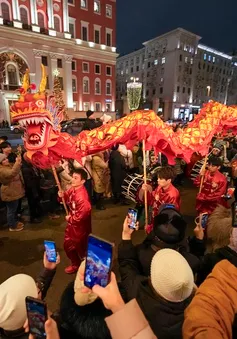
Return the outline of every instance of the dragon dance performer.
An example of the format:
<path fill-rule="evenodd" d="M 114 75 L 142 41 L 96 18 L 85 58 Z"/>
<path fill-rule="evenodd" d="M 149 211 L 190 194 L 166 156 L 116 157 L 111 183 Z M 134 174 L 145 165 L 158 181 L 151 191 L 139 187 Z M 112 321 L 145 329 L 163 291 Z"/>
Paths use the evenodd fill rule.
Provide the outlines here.
<path fill-rule="evenodd" d="M 64 192 L 59 191 L 58 194 L 60 198 L 64 197 L 66 203 L 69 209 L 69 215 L 66 216 L 67 226 L 65 231 L 64 244 L 64 249 L 68 257 L 71 261 L 71 265 L 66 268 L 65 271 L 68 274 L 76 273 L 86 253 L 88 235 L 91 233 L 91 205 L 89 197 L 84 184 L 87 178 L 87 173 L 83 169 L 79 168 L 73 170 L 72 177 L 72 186 L 68 191 Z"/>
<path fill-rule="evenodd" d="M 143 184 L 141 192 L 142 192 L 142 196 L 139 197 L 140 200 L 142 200 L 144 191 L 147 190 L 148 205 L 152 207 L 152 213 L 151 224 L 146 227 L 147 234 L 153 229 L 153 222 L 154 218 L 158 213 L 161 205 L 168 204 L 174 205 L 174 208 L 179 211 L 181 203 L 180 194 L 178 190 L 173 186 L 172 181 L 175 179 L 176 175 L 174 168 L 170 167 L 171 166 L 167 166 L 161 168 L 158 173 L 158 186 L 153 192 L 151 185 Z"/>
<path fill-rule="evenodd" d="M 200 174 L 194 181 L 195 186 L 200 186 L 202 176 L 204 176 L 203 185 L 200 193 L 198 193 L 196 203 L 196 209 L 199 214 L 204 213 L 211 214 L 217 206 L 219 204 L 220 204 L 226 207 L 226 202 L 223 198 L 223 195 L 225 195 L 227 187 L 227 178 L 218 170 L 221 168 L 222 162 L 220 158 L 215 156 L 211 156 L 208 160 L 208 171 L 203 166 L 201 169 Z"/>

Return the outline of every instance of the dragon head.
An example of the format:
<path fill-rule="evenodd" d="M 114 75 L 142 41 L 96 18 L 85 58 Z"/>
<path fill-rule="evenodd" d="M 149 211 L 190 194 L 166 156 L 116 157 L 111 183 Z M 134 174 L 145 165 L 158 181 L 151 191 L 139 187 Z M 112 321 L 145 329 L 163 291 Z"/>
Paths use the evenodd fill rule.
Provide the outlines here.
<path fill-rule="evenodd" d="M 32 155 L 37 152 L 40 152 L 48 156 L 48 149 L 56 144 L 59 136 L 60 128 L 60 123 L 63 119 L 63 115 L 58 107 L 54 96 L 49 96 L 45 93 L 45 89 L 47 80 L 44 67 L 42 64 L 42 78 L 39 90 L 37 93 L 30 93 L 28 89 L 35 89 L 34 85 L 29 85 L 29 70 L 25 74 L 23 80 L 22 88 L 19 89 L 20 95 L 19 100 L 11 106 L 11 114 L 13 122 L 18 122 L 24 129 L 24 135 L 23 137 L 25 149 L 27 150 L 27 156 L 31 159 Z"/>

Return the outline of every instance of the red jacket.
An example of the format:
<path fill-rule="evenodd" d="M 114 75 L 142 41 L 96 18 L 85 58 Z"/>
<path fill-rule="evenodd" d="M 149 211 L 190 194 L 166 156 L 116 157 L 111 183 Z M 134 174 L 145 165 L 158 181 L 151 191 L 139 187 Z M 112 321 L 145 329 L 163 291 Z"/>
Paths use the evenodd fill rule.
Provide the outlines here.
<path fill-rule="evenodd" d="M 148 192 L 148 204 L 153 207 L 152 208 L 152 213 L 153 219 L 158 213 L 159 209 L 161 205 L 166 204 L 173 204 L 178 211 L 180 210 L 181 201 L 179 192 L 171 183 L 167 190 L 165 190 L 161 187 L 159 186 L 151 193 Z"/>
<path fill-rule="evenodd" d="M 70 218 L 69 218 L 66 232 L 67 236 L 76 242 L 79 242 L 82 237 L 91 233 L 91 204 L 89 199 L 88 194 L 84 186 L 80 186 L 79 188 L 71 188 L 64 193 L 65 202 L 69 208 L 69 214 Z"/>
<path fill-rule="evenodd" d="M 226 207 L 226 203 L 222 196 L 226 193 L 227 185 L 227 180 L 225 176 L 217 170 L 214 174 L 211 174 L 209 170 L 207 170 L 204 177 L 203 186 L 201 192 L 197 195 L 196 208 L 199 213 L 207 213 L 211 214 L 217 206 L 219 204 L 220 204 Z M 201 180 L 201 176 L 198 176 L 194 181 L 195 186 L 200 186 Z"/>

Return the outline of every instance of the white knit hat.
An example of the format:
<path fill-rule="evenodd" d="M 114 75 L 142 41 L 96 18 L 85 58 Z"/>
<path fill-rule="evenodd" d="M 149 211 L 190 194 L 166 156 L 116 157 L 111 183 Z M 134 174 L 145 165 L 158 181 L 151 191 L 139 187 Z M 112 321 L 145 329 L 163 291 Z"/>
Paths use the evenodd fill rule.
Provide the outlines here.
<path fill-rule="evenodd" d="M 162 249 L 157 252 L 154 256 L 151 263 L 151 282 L 153 287 L 158 294 L 165 299 L 172 302 L 180 302 L 186 299 L 190 296 L 192 292 L 195 287 L 194 282 L 194 277 L 191 269 L 188 263 L 182 255 L 178 252 L 174 250 L 170 249 Z"/>
<path fill-rule="evenodd" d="M 8 157 L 4 154 L 0 153 L 0 163 L 1 165 L 2 161 L 6 159 Z"/>
<path fill-rule="evenodd" d="M 13 331 L 22 328 L 27 318 L 26 307 L 25 300 L 26 296 L 37 297 L 38 295 L 36 284 L 33 278 L 27 275 L 23 274 L 19 274 L 14 276 L 13 276 L 0 285 L 0 327 L 7 331 Z"/>

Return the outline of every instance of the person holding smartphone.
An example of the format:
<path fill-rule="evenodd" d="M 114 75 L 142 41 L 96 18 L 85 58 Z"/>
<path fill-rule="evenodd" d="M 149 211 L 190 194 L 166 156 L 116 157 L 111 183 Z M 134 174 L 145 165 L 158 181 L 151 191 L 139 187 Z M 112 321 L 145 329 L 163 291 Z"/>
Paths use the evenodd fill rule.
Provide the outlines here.
<path fill-rule="evenodd" d="M 64 244 L 64 249 L 67 255 L 71 262 L 71 264 L 65 269 L 65 273 L 70 274 L 76 273 L 86 253 L 88 237 L 91 232 L 91 205 L 89 197 L 84 184 L 87 178 L 87 173 L 83 169 L 79 168 L 73 170 L 72 175 L 72 186 L 68 191 L 64 192 L 59 191 L 58 194 L 60 198 L 64 197 L 66 203 L 69 209 L 69 215 L 66 216 L 67 226 L 65 231 Z"/>

